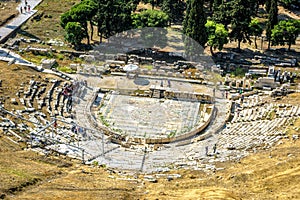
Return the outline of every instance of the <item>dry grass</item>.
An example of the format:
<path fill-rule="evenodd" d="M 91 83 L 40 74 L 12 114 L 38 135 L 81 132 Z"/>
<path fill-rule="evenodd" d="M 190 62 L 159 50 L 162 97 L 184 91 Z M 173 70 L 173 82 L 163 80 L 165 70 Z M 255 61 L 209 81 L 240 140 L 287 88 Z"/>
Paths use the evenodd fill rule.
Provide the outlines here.
<path fill-rule="evenodd" d="M 136 10 L 139 11 L 150 9 L 152 9 L 152 5 L 149 3 L 146 4 L 142 2 L 141 1 L 138 5 Z M 157 7 L 153 8 L 156 9 L 160 9 Z"/>
<path fill-rule="evenodd" d="M 299 105 L 300 97 L 300 93 L 295 93 L 291 94 L 286 97 L 285 97 L 280 101 L 279 102 L 279 103 L 283 103 L 295 105 Z"/>
<path fill-rule="evenodd" d="M 102 168 L 81 165 L 79 162 L 63 157 L 55 157 L 51 156 L 47 158 L 34 152 L 21 150 L 20 146 L 8 140 L 4 134 L 0 132 L 0 196 L 4 194 L 11 199 L 113 199 L 239 199 L 300 199 L 300 154 L 300 140 L 285 139 L 271 149 L 253 154 L 237 162 L 218 163 L 217 167 L 226 169 L 209 174 L 197 171 L 184 170 L 174 171 L 183 175 L 180 179 L 169 181 L 161 179 L 156 183 L 131 182 L 117 179 L 119 175 L 113 174 L 114 178 L 109 177 L 108 173 Z M 27 36 L 34 36 L 43 40 L 54 39 L 63 39 L 63 31 L 59 24 L 59 15 L 67 10 L 76 0 L 44 0 L 37 10 L 53 18 L 43 17 L 40 22 L 30 21 L 21 28 Z M 0 78 L 3 82 L 1 96 L 5 99 L 5 108 L 11 109 L 9 98 L 16 97 L 15 93 L 22 82 L 27 83 L 34 75 L 38 80 L 46 76 L 28 68 L 15 65 L 8 66 L 4 63 L 0 63 Z M 282 99 L 286 103 L 300 104 L 299 94 L 293 94 Z M 300 134 L 295 128 L 300 126 L 299 118 L 288 130 L 289 139 L 294 134 Z M 236 43 L 231 43 L 227 47 L 236 47 Z M 241 47 L 250 47 L 246 45 Z"/>
<path fill-rule="evenodd" d="M 140 195 L 135 191 L 137 184 L 128 182 L 123 180 L 118 180 L 114 179 L 119 176 L 114 176 L 115 178 L 108 178 L 108 174 L 103 169 L 84 166 L 77 166 L 77 169 L 73 169 L 68 171 L 66 175 L 51 180 L 51 182 L 46 182 L 36 187 L 32 188 L 16 197 L 15 199 L 80 199 L 137 199 Z"/>
<path fill-rule="evenodd" d="M 41 161 L 42 157 L 36 153 L 29 151 L 23 151 L 20 146 L 8 140 L 4 134 L 0 132 L 0 195 L 6 194 L 6 195 L 15 193 L 22 190 L 27 186 L 35 184 L 40 181 L 48 177 L 58 174 L 60 170 L 54 165 L 47 164 Z"/>
<path fill-rule="evenodd" d="M 16 9 L 18 5 L 19 4 L 14 1 L 16 0 L 10 0 L 8 1 L 0 1 L 0 13 L 1 11 L 0 20 L 0 25 L 1 25 L 6 22 L 7 22 L 8 19 L 19 14 L 19 11 Z"/>
<path fill-rule="evenodd" d="M 133 199 L 139 196 L 135 191 L 137 184 L 128 184 L 127 181 L 108 178 L 108 173 L 102 168 L 88 166 L 80 164 L 79 161 L 72 161 L 65 157 L 56 157 L 54 156 L 46 157 L 35 152 L 22 150 L 19 146 L 9 141 L 3 133 L 0 133 L 0 197 L 3 198 L 5 196 L 11 199 L 95 199 L 95 197 L 101 199 Z M 116 174 L 114 177 L 118 177 Z"/>
<path fill-rule="evenodd" d="M 18 98 L 16 94 L 21 86 L 23 83 L 25 87 L 28 85 L 30 80 L 33 79 L 37 81 L 42 81 L 45 77 L 58 79 L 59 78 L 53 75 L 43 74 L 36 71 L 30 68 L 25 66 L 13 65 L 8 65 L 4 62 L 0 62 L 0 80 L 2 80 L 2 88 L 0 88 L 0 98 L 2 98 L 2 102 L 4 102 L 4 107 L 9 110 L 14 109 L 20 109 L 21 106 L 11 104 L 11 98 Z"/>
<path fill-rule="evenodd" d="M 108 178 L 108 174 L 104 169 L 81 165 L 79 161 L 72 161 L 68 158 L 51 156 L 47 157 L 31 151 L 24 151 L 25 144 L 17 144 L 8 139 L 7 134 L 0 130 L 0 198 L 5 196 L 14 199 L 92 199 L 96 196 L 105 199 L 132 199 L 138 197 L 138 193 L 135 192 L 136 184 L 129 184 L 125 181 Z M 9 102 L 11 98 L 17 98 L 16 94 L 21 84 L 27 85 L 31 79 L 42 82 L 45 77 L 49 78 L 59 78 L 53 75 L 43 74 L 25 66 L 12 65 L 8 66 L 5 62 L 0 62 L 0 80 L 2 80 L 1 97 L 5 99 L 4 102 L 6 109 L 19 109 L 17 105 L 13 105 Z"/>
<path fill-rule="evenodd" d="M 220 163 L 218 167 L 225 167 L 225 169 L 209 175 L 194 171 L 187 171 L 181 172 L 185 178 L 170 182 L 163 180 L 156 184 L 146 184 L 145 189 L 150 192 L 145 196 L 148 199 L 155 199 L 159 196 L 163 199 L 299 199 L 300 164 L 300 160 L 299 156 L 300 150 L 300 141 L 282 140 L 283 144 L 277 145 L 270 151 L 261 152 L 243 159 L 238 163 Z"/>
<path fill-rule="evenodd" d="M 44 41 L 47 41 L 51 39 L 56 39 L 62 41 L 64 41 L 64 35 L 65 33 L 63 29 L 60 25 L 60 15 L 65 12 L 69 10 L 71 6 L 80 1 L 78 0 L 63 0 L 65 1 L 57 0 L 43 0 L 41 4 L 35 8 L 39 12 L 35 15 L 43 13 L 43 15 L 40 21 L 33 20 L 29 20 L 26 24 L 21 27 L 21 31 L 19 32 L 19 36 L 24 37 L 24 36 L 33 37 L 37 38 Z"/>
<path fill-rule="evenodd" d="M 207 174 L 197 171 L 181 170 L 172 172 L 183 174 L 182 178 L 176 180 L 170 181 L 159 179 L 158 183 L 147 183 L 143 184 L 121 180 L 116 180 L 118 175 L 113 174 L 114 178 L 110 178 L 106 171 L 101 168 L 85 166 L 78 164 L 72 167 L 66 168 L 59 168 L 56 164 L 52 165 L 42 160 L 37 162 L 36 154 L 27 152 L 3 153 L 0 157 L 13 156 L 11 161 L 1 161 L 1 169 L 6 168 L 6 170 L 1 170 L 1 176 L 6 180 L 10 180 L 2 187 L 14 187 L 29 180 L 38 179 L 38 184 L 23 188 L 22 192 L 15 193 L 12 199 L 123 199 L 299 199 L 300 163 L 299 152 L 300 154 L 300 141 L 283 140 L 283 144 L 278 144 L 270 151 L 260 152 L 246 158 L 237 163 L 220 163 L 218 167 L 222 167 L 226 169 L 211 174 Z M 9 165 L 15 167 L 16 171 L 6 167 Z M 21 163 L 26 160 L 27 165 Z"/>

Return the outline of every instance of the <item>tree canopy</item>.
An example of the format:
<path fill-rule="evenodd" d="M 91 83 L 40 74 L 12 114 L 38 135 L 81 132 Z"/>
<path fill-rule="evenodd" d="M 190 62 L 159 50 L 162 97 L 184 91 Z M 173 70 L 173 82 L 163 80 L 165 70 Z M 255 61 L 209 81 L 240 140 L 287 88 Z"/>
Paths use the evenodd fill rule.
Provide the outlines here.
<path fill-rule="evenodd" d="M 87 22 L 92 20 L 93 16 L 97 9 L 97 4 L 92 0 L 84 0 L 79 3 L 74 5 L 70 10 L 65 13 L 61 15 L 61 19 L 60 23 L 62 27 L 66 29 L 67 24 L 70 22 L 80 22 L 82 29 L 83 27 L 85 32 L 84 37 L 86 37 L 89 45 L 90 40 L 89 38 L 88 31 Z M 74 23 L 73 26 L 75 25 Z"/>
<path fill-rule="evenodd" d="M 98 3 L 98 10 L 96 18 L 97 18 L 98 30 L 98 31 L 100 35 L 100 41 L 102 41 L 102 37 L 107 38 L 115 34 L 132 28 L 132 19 L 131 15 L 134 10 L 135 10 L 137 5 L 139 1 L 135 0 L 99 0 Z"/>
<path fill-rule="evenodd" d="M 228 37 L 232 40 L 237 41 L 239 49 L 241 42 L 252 42 L 250 36 L 254 36 L 255 47 L 257 48 L 256 38 L 262 35 L 263 29 L 262 25 L 255 17 L 259 5 L 265 5 L 268 12 L 268 19 L 266 25 L 266 35 L 270 45 L 272 39 L 272 45 L 282 44 L 284 43 L 290 45 L 294 43 L 293 36 L 289 35 L 281 36 L 283 25 L 275 27 L 278 22 L 278 14 L 277 1 L 292 4 L 296 0 L 234 0 L 230 1 L 214 0 L 115 0 L 82 0 L 70 8 L 70 10 L 61 15 L 60 23 L 66 32 L 66 40 L 75 45 L 79 44 L 83 38 L 87 39 L 88 45 L 93 35 L 94 25 L 97 25 L 97 30 L 100 37 L 100 42 L 102 42 L 102 38 L 107 38 L 118 33 L 134 28 L 157 27 L 165 27 L 173 23 L 182 22 L 183 27 L 184 41 L 186 50 L 192 53 L 199 45 L 203 47 L 209 44 L 212 54 L 214 49 L 222 49 L 224 44 L 228 43 Z M 149 3 L 157 7 L 139 12 L 135 9 L 140 2 Z M 287 26 L 291 33 L 293 35 L 295 31 L 292 30 L 292 26 L 297 24 L 289 22 Z M 204 1 L 210 5 L 209 11 L 204 5 Z M 207 13 L 213 18 L 207 22 Z M 166 34 L 164 28 L 161 35 Z M 76 34 L 71 32 L 77 30 Z M 293 28 L 297 31 L 297 26 Z M 193 45 L 197 43 L 195 47 Z"/>
<path fill-rule="evenodd" d="M 163 11 L 168 15 L 170 24 L 172 23 L 181 22 L 183 19 L 185 7 L 185 2 L 181 0 L 164 0 L 162 6 L 162 11 Z"/>
<path fill-rule="evenodd" d="M 256 48 L 257 50 L 257 44 L 256 40 L 259 35 L 260 37 L 263 31 L 262 25 L 261 24 L 257 18 L 253 18 L 250 23 L 249 26 L 249 34 L 253 36 L 254 36 L 255 49 Z"/>
<path fill-rule="evenodd" d="M 213 56 L 213 49 L 216 50 L 214 49 L 222 50 L 224 45 L 224 44 L 228 43 L 228 32 L 225 28 L 223 24 L 219 24 L 213 21 L 209 20 L 208 20 L 205 26 L 207 30 L 208 36 L 208 42 L 207 42 L 210 47 L 210 50 Z"/>
<path fill-rule="evenodd" d="M 274 26 L 278 23 L 278 17 L 277 19 L 278 13 L 277 0 L 269 0 L 271 1 L 270 6 L 270 8 L 268 16 L 267 26 L 266 30 L 266 34 L 268 41 L 268 49 L 270 48 L 271 38 L 272 28 L 273 30 Z"/>
<path fill-rule="evenodd" d="M 132 23 L 134 28 L 155 27 L 166 27 L 168 23 L 169 18 L 167 14 L 162 11 L 156 10 L 146 10 L 139 13 L 132 14 L 133 23 L 132 21 Z"/>
<path fill-rule="evenodd" d="M 84 29 L 79 22 L 68 22 L 66 26 L 65 27 L 66 32 L 65 39 L 73 45 L 75 46 L 75 48 L 80 44 L 82 40 L 85 36 L 85 31 Z"/>
<path fill-rule="evenodd" d="M 207 35 L 205 26 L 207 19 L 206 14 L 204 10 L 204 1 L 202 0 L 188 0 L 187 3 L 187 7 L 186 14 L 184 19 L 183 28 L 183 33 L 197 42 L 203 47 L 204 47 L 207 41 Z"/>
<path fill-rule="evenodd" d="M 240 49 L 240 43 L 243 42 L 250 41 L 249 32 L 249 25 L 251 21 L 251 17 L 254 13 L 254 9 L 253 11 L 254 6 L 252 1 L 250 0 L 237 0 L 230 2 L 231 6 L 231 10 L 230 14 L 231 18 L 231 27 L 230 38 L 238 42 L 238 49 Z"/>
<path fill-rule="evenodd" d="M 295 44 L 295 42 L 297 38 L 300 33 L 300 20 L 282 20 L 284 21 L 280 21 L 278 25 L 275 25 L 274 29 L 272 31 L 271 37 L 272 45 L 283 45 L 287 44 L 288 46 L 288 50 L 290 50 L 292 44 Z"/>

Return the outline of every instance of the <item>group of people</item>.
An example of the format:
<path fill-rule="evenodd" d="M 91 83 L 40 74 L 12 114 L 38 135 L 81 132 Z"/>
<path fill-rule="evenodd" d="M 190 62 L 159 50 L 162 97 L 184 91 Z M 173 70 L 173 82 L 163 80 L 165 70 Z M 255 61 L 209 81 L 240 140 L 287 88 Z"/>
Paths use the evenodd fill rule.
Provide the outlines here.
<path fill-rule="evenodd" d="M 24 10 L 24 13 L 32 11 L 31 10 L 31 8 L 27 1 L 28 0 L 25 0 L 25 6 L 23 7 L 24 6 L 20 6 L 20 13 L 22 14 Z"/>

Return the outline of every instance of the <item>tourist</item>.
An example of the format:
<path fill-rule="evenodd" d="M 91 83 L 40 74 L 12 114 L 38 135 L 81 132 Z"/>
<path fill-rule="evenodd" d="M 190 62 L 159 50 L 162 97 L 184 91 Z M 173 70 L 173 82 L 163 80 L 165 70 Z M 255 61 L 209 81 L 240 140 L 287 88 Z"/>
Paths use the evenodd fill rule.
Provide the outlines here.
<path fill-rule="evenodd" d="M 244 95 L 242 95 L 241 97 L 241 101 L 243 104 L 244 99 Z"/>
<path fill-rule="evenodd" d="M 24 11 L 26 14 L 27 10 L 27 6 L 24 6 Z"/>
<path fill-rule="evenodd" d="M 217 145 L 218 144 L 214 144 L 213 149 L 213 153 L 215 154 L 216 153 Z"/>
<path fill-rule="evenodd" d="M 26 6 L 28 7 L 28 12 L 30 12 L 30 5 Z"/>
<path fill-rule="evenodd" d="M 23 7 L 21 5 L 20 10 L 21 15 L 23 12 Z"/>
<path fill-rule="evenodd" d="M 55 129 L 56 127 L 57 129 L 57 121 L 55 120 L 53 125 Z"/>

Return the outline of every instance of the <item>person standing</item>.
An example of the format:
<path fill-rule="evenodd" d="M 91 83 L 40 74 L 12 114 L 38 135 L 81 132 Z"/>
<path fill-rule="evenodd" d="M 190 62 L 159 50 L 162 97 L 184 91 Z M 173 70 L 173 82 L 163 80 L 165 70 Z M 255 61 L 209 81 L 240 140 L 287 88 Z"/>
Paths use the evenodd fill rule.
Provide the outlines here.
<path fill-rule="evenodd" d="M 205 155 L 208 156 L 208 146 L 206 146 L 205 149 Z"/>
<path fill-rule="evenodd" d="M 28 5 L 27 8 L 28 12 L 30 12 L 30 5 Z"/>
<path fill-rule="evenodd" d="M 23 12 L 23 8 L 24 7 L 20 6 L 20 11 L 21 15 Z"/>
<path fill-rule="evenodd" d="M 218 144 L 214 144 L 213 149 L 213 153 L 215 154 L 216 153 L 217 145 Z"/>

